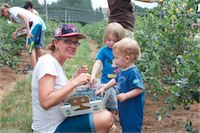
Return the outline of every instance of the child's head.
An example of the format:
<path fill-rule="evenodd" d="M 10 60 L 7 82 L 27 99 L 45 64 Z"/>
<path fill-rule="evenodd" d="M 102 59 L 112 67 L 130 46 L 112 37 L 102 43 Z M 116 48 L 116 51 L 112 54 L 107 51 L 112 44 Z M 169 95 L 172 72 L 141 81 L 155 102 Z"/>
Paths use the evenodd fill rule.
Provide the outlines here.
<path fill-rule="evenodd" d="M 126 67 L 126 65 L 132 64 L 136 62 L 136 61 L 140 59 L 141 55 L 141 51 L 139 45 L 136 40 L 129 38 L 124 38 L 113 45 L 113 52 L 115 59 L 116 66 L 117 65 L 121 68 Z M 122 66 L 122 67 L 120 66 L 121 64 Z"/>
<path fill-rule="evenodd" d="M 122 25 L 116 22 L 111 22 L 113 23 L 109 23 L 105 29 L 104 33 L 103 42 L 105 44 L 110 48 L 112 48 L 113 45 L 120 40 L 125 37 L 125 31 Z"/>
<path fill-rule="evenodd" d="M 32 1 L 26 1 L 25 6 L 24 4 L 24 8 L 31 11 L 32 8 L 33 10 L 33 5 Z"/>

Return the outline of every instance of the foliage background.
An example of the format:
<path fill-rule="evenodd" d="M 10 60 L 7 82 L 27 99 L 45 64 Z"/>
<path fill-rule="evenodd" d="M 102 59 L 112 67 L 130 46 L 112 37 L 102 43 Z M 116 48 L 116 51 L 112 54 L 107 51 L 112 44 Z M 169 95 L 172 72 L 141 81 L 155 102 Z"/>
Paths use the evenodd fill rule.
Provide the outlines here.
<path fill-rule="evenodd" d="M 168 107 L 162 107 L 156 115 L 158 120 L 162 120 L 163 115 L 169 116 L 171 110 L 177 109 L 177 107 L 189 108 L 189 104 L 200 101 L 200 49 L 200 41 L 194 39 L 196 35 L 200 33 L 200 29 L 193 26 L 200 14 L 196 10 L 197 0 L 172 0 L 170 1 L 164 1 L 163 6 L 160 6 L 152 10 L 147 10 L 148 14 L 144 17 L 137 16 L 135 33 L 135 37 L 141 46 L 143 55 L 141 61 L 137 63 L 144 79 L 146 90 L 146 94 L 153 93 L 153 99 L 157 100 L 159 96 L 164 96 L 164 100 Z M 27 132 L 31 131 L 30 127 L 31 119 L 31 107 L 30 100 L 31 94 L 30 77 L 23 83 L 19 83 L 15 89 L 14 93 L 8 94 L 5 98 L 5 102 L 0 105 L 1 111 L 0 128 L 3 129 L 11 127 L 18 129 L 21 131 Z M 20 59 L 20 51 L 23 50 L 24 44 L 24 40 L 21 38 L 17 40 L 12 40 L 10 35 L 18 25 L 10 24 L 0 17 L 0 61 L 0 66 L 8 65 L 15 70 Z M 80 65 L 85 64 L 89 65 L 90 71 L 94 61 L 90 54 L 91 50 L 87 41 L 84 41 L 80 48 L 80 54 L 67 63 L 64 69 L 69 73 L 66 73 L 69 77 L 73 75 L 73 71 Z M 83 25 L 79 23 L 74 23 L 80 30 L 82 32 L 86 34 L 92 39 L 96 40 L 98 47 L 102 47 L 102 37 L 104 29 L 107 24 L 107 20 L 102 20 L 104 21 Z M 44 21 L 47 25 L 46 40 L 46 44 L 50 43 L 54 29 L 58 26 L 58 22 Z M 27 97 L 27 100 L 24 99 L 24 93 Z M 15 111 L 12 110 L 14 105 Z M 24 118 L 22 120 L 19 116 Z"/>

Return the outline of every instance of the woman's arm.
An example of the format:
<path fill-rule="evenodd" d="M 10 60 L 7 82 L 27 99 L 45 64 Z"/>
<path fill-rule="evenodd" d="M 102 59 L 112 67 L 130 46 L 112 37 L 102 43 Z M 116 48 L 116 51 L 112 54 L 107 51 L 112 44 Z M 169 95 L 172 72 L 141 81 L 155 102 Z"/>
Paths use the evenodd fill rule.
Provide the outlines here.
<path fill-rule="evenodd" d="M 22 19 L 24 20 L 22 21 L 24 21 L 27 32 L 27 36 L 28 38 L 32 37 L 32 35 L 30 31 L 30 26 L 29 25 L 28 18 L 22 14 L 20 12 L 17 16 Z"/>
<path fill-rule="evenodd" d="M 16 31 L 12 33 L 12 38 L 15 39 L 16 39 L 18 32 L 19 32 L 26 28 L 27 27 L 20 27 L 20 28 L 16 30 Z"/>
<path fill-rule="evenodd" d="M 39 91 L 38 89 L 39 96 L 39 100 L 42 107 L 46 110 L 58 104 L 66 98 L 76 87 L 80 85 L 88 82 L 90 77 L 91 76 L 87 73 L 83 73 L 81 74 L 72 80 L 70 81 L 64 86 L 61 89 L 57 90 L 54 89 L 55 78 L 56 77 L 48 74 L 47 74 L 39 80 Z"/>

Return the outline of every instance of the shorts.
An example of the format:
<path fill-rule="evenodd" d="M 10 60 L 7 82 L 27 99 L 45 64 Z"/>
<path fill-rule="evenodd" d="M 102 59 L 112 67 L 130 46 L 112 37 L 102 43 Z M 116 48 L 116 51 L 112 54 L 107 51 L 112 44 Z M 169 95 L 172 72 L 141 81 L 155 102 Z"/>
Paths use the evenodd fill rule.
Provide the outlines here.
<path fill-rule="evenodd" d="M 109 87 L 110 93 L 107 94 L 109 95 L 107 100 L 105 104 L 106 107 L 109 111 L 118 110 L 118 106 L 116 96 L 116 92 L 114 88 L 115 88 L 115 86 L 110 88 Z"/>
<path fill-rule="evenodd" d="M 134 39 L 135 37 L 134 36 L 134 32 L 130 30 L 125 29 L 125 37 L 128 37 Z"/>
<path fill-rule="evenodd" d="M 85 114 L 87 115 L 82 115 L 71 117 L 66 118 L 57 128 L 55 132 L 55 133 L 59 133 L 64 132 L 62 133 L 71 132 L 69 133 L 76 132 L 94 132 L 95 130 L 95 128 L 93 118 L 93 114 Z"/>
<path fill-rule="evenodd" d="M 43 48 L 44 47 L 45 37 L 45 31 L 42 31 L 41 34 L 40 41 L 40 45 L 38 45 L 34 46 L 38 49 L 39 48 Z"/>
<path fill-rule="evenodd" d="M 26 38 L 26 44 L 30 45 L 32 40 L 33 41 L 34 41 L 35 46 L 34 44 L 35 48 L 43 48 L 43 44 L 41 44 L 42 29 L 42 28 L 41 24 L 38 24 L 36 25 L 35 26 L 31 32 L 33 34 L 33 38 Z"/>

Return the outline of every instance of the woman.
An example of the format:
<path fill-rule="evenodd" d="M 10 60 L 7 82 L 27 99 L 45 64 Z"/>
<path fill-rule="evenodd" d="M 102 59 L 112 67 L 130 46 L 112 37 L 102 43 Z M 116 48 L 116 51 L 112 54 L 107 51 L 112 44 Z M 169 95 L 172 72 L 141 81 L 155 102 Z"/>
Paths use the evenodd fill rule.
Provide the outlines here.
<path fill-rule="evenodd" d="M 56 29 L 52 43 L 49 47 L 51 52 L 41 57 L 40 58 L 33 72 L 32 83 L 32 98 L 33 118 L 32 129 L 36 132 L 90 132 L 94 131 L 99 132 L 108 132 L 113 123 L 113 118 L 112 114 L 108 111 L 104 110 L 90 114 L 83 115 L 67 118 L 66 119 L 60 110 L 60 105 L 62 105 L 64 101 L 77 86 L 84 84 L 89 82 L 90 76 L 87 72 L 87 67 L 80 67 L 77 71 L 75 76 L 70 80 L 68 80 L 62 68 L 65 61 L 71 58 L 75 55 L 77 48 L 80 44 L 78 39 L 85 39 L 86 36 L 78 32 L 77 28 L 70 24 L 62 24 Z"/>
<path fill-rule="evenodd" d="M 10 5 L 4 4 L 0 7 L 0 16 L 2 16 L 11 21 L 14 22 L 18 23 L 20 26 L 20 28 L 16 29 L 17 30 L 12 33 L 12 38 L 15 39 L 17 39 L 17 37 L 22 30 L 26 29 L 26 48 L 29 49 L 29 46 L 33 40 L 34 42 L 34 47 L 32 51 L 31 53 L 30 51 L 30 58 L 32 67 L 34 67 L 40 56 L 42 56 L 43 52 L 42 50 L 43 48 L 42 40 L 44 39 L 44 33 L 43 33 L 46 29 L 46 25 L 45 25 L 43 20 L 38 16 L 23 8 L 15 6 L 13 7 L 8 6 Z"/>

